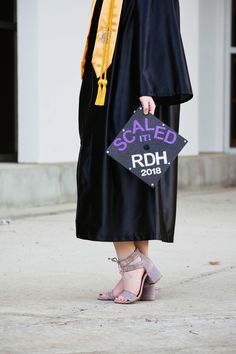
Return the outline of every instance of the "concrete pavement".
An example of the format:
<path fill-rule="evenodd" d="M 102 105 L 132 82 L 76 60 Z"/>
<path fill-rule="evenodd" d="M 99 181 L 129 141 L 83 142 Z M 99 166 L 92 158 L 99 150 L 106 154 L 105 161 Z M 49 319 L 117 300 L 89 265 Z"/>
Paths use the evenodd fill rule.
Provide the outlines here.
<path fill-rule="evenodd" d="M 175 244 L 166 244 L 159 241 L 150 241 L 150 255 L 163 273 L 163 277 L 157 287 L 157 300 L 153 302 L 141 302 L 131 305 L 118 305 L 111 302 L 101 302 L 96 300 L 97 293 L 101 290 L 109 290 L 119 277 L 116 264 L 108 261 L 107 257 L 115 256 L 112 244 L 80 240 L 76 238 L 74 225 L 75 209 L 74 204 L 10 211 L 2 210 L 0 220 L 0 354 L 36 354 L 116 353 L 215 353 L 220 354 L 236 353 L 236 261 L 235 257 L 236 241 L 236 188 L 226 188 L 197 191 L 179 192 Z"/>

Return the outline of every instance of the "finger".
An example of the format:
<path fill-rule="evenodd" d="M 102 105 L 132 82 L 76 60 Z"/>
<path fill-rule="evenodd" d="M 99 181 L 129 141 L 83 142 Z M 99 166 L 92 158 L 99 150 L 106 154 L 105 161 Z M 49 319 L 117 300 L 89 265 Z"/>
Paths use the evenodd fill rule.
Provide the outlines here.
<path fill-rule="evenodd" d="M 154 115 L 156 107 L 156 106 L 154 102 L 151 102 L 149 106 L 149 112 L 153 115 Z"/>
<path fill-rule="evenodd" d="M 154 114 L 155 108 L 155 104 L 152 98 L 151 97 L 148 101 L 148 105 L 149 111 L 150 114 Z"/>
<path fill-rule="evenodd" d="M 143 100 L 142 102 L 143 110 L 144 114 L 148 114 L 149 113 L 149 109 L 148 100 Z"/>

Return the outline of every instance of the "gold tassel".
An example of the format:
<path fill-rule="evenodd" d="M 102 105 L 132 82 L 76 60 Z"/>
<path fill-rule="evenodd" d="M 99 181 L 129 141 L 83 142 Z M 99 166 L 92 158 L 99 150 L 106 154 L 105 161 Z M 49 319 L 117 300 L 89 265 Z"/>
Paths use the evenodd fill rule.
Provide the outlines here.
<path fill-rule="evenodd" d="M 101 105 L 100 101 L 101 102 L 102 86 L 101 88 L 102 83 L 102 79 L 99 79 L 98 84 L 98 88 L 97 95 L 95 103 L 95 105 L 99 105 L 99 106 Z"/>
<path fill-rule="evenodd" d="M 103 85 L 101 95 L 101 105 L 104 105 L 105 104 L 105 100 L 107 88 L 107 84 L 108 82 L 107 80 L 103 80 Z"/>
<path fill-rule="evenodd" d="M 98 84 L 98 89 L 96 101 L 95 100 L 95 105 L 104 106 L 105 102 L 106 92 L 107 91 L 106 88 L 108 81 L 105 79 L 99 79 Z"/>

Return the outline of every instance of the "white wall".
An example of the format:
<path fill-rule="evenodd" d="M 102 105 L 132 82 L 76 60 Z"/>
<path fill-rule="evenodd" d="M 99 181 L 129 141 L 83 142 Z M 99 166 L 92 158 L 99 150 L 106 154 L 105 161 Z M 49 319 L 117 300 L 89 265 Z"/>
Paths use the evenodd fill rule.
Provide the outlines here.
<path fill-rule="evenodd" d="M 80 85 L 80 63 L 84 47 L 89 21 L 91 0 L 18 0 L 18 102 L 19 136 L 18 140 L 19 148 L 19 162 L 52 162 L 73 161 L 77 160 L 79 148 L 78 121 L 78 104 Z M 197 155 L 199 149 L 198 142 L 198 80 L 199 20 L 199 0 L 180 0 L 181 10 L 181 21 L 182 33 L 194 94 L 194 99 L 182 105 L 180 131 L 189 141 L 182 155 Z"/>
<path fill-rule="evenodd" d="M 89 1 L 67 0 L 18 0 L 18 74 L 19 110 L 18 114 L 19 124 L 19 162 L 56 162 L 77 160 L 79 148 L 78 125 L 78 98 L 80 86 L 80 63 L 87 30 L 90 7 Z"/>
<path fill-rule="evenodd" d="M 199 100 L 199 120 L 200 130 L 199 139 L 200 151 L 207 152 L 215 152 L 224 150 L 224 143 L 223 139 L 224 135 L 224 49 L 224 45 L 225 39 L 224 35 L 225 23 L 225 13 L 224 15 L 225 4 L 225 0 L 200 0 L 200 29 L 199 74 L 200 93 Z"/>

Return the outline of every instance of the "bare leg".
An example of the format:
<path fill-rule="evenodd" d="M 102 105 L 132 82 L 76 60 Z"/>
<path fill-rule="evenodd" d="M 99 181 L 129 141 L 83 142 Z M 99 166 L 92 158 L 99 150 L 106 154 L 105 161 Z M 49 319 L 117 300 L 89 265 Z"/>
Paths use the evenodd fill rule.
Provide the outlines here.
<path fill-rule="evenodd" d="M 148 248 L 149 244 L 148 240 L 143 240 L 145 241 L 135 241 L 134 243 L 135 247 L 139 249 L 139 251 L 145 255 L 146 256 L 148 256 Z"/>
<path fill-rule="evenodd" d="M 126 258 L 135 250 L 135 246 L 134 242 L 130 241 L 131 242 L 114 242 L 114 246 L 117 254 L 118 259 L 121 260 L 125 259 Z"/>

